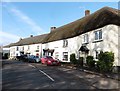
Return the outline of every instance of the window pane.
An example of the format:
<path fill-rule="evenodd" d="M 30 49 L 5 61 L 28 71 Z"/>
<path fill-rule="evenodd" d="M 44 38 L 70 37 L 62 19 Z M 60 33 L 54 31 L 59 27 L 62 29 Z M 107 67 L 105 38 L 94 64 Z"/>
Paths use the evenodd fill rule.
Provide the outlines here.
<path fill-rule="evenodd" d="M 83 43 L 88 43 L 88 34 L 84 34 L 86 35 L 83 35 Z"/>
<path fill-rule="evenodd" d="M 95 31 L 95 40 L 98 40 L 98 33 L 99 32 Z"/>
<path fill-rule="evenodd" d="M 18 51 L 20 49 L 17 47 L 16 51 Z"/>
<path fill-rule="evenodd" d="M 68 40 L 63 40 L 63 47 L 67 47 L 68 45 Z"/>
<path fill-rule="evenodd" d="M 88 34 L 86 34 L 86 43 L 88 43 Z"/>
<path fill-rule="evenodd" d="M 37 46 L 38 51 L 39 50 L 39 46 Z"/>
<path fill-rule="evenodd" d="M 102 39 L 102 31 L 100 29 L 99 34 L 99 39 Z"/>
<path fill-rule="evenodd" d="M 68 61 L 68 52 L 63 52 L 63 60 Z"/>

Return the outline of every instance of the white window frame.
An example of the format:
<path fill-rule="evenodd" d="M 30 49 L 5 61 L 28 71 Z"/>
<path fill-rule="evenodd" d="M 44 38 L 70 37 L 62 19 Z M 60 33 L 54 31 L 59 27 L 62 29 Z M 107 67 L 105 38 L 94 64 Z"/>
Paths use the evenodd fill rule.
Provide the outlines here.
<path fill-rule="evenodd" d="M 38 46 L 37 44 L 37 50 L 41 49 L 40 48 L 39 44 Z"/>
<path fill-rule="evenodd" d="M 103 34 L 102 29 L 95 31 L 94 34 L 95 37 L 94 38 L 95 41 L 102 40 L 103 38 Z"/>
<path fill-rule="evenodd" d="M 68 61 L 68 52 L 63 52 L 63 59 L 64 61 Z M 67 56 L 67 58 L 64 57 Z"/>
<path fill-rule="evenodd" d="M 19 47 L 17 45 L 16 50 L 17 51 L 19 51 Z"/>
<path fill-rule="evenodd" d="M 84 34 L 83 37 L 83 43 L 88 43 L 89 41 L 89 39 L 88 34 Z"/>
<path fill-rule="evenodd" d="M 68 40 L 66 39 L 64 40 L 63 41 L 63 47 L 68 47 Z"/>
<path fill-rule="evenodd" d="M 28 50 L 30 50 L 30 46 L 28 44 Z"/>

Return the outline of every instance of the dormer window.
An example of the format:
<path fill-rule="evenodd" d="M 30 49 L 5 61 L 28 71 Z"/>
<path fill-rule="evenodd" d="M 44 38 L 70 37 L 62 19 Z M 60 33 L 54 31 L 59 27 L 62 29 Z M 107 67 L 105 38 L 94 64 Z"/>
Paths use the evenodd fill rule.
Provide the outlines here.
<path fill-rule="evenodd" d="M 83 43 L 88 43 L 89 40 L 88 35 L 89 34 L 84 34 L 83 37 Z"/>
<path fill-rule="evenodd" d="M 68 40 L 64 39 L 66 40 L 63 40 L 63 47 L 67 47 L 68 45 Z"/>

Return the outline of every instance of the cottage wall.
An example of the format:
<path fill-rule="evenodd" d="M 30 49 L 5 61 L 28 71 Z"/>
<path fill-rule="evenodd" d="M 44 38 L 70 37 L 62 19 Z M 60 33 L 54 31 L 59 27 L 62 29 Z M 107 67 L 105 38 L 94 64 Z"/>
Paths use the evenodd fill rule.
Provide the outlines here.
<path fill-rule="evenodd" d="M 119 65 L 120 67 L 119 59 L 120 61 L 120 58 L 118 56 L 118 50 L 120 50 L 120 45 L 118 49 L 118 26 L 110 24 L 110 25 L 105 26 L 101 28 L 97 29 L 94 30 L 83 34 L 76 37 L 67 39 L 68 41 L 68 45 L 67 47 L 63 47 L 63 40 L 60 40 L 47 43 L 43 44 L 42 45 L 42 49 L 54 49 L 53 57 L 55 57 L 57 52 L 58 56 L 59 54 L 58 59 L 64 62 L 70 62 L 70 54 L 74 53 L 76 54 L 76 58 L 80 57 L 78 56 L 82 56 L 84 57 L 81 52 L 78 51 L 82 45 L 83 43 L 84 45 L 83 40 L 83 36 L 84 34 L 88 34 L 89 40 L 89 41 L 86 45 L 86 46 L 89 50 L 88 56 L 89 55 L 95 56 L 94 57 L 96 60 L 96 51 L 110 51 L 108 52 L 112 51 L 114 54 L 115 58 L 114 65 L 117 66 Z M 95 41 L 95 36 L 94 31 L 98 31 L 96 30 L 102 30 L 102 40 L 98 41 Z M 63 60 L 63 52 L 68 52 L 68 61 Z"/>

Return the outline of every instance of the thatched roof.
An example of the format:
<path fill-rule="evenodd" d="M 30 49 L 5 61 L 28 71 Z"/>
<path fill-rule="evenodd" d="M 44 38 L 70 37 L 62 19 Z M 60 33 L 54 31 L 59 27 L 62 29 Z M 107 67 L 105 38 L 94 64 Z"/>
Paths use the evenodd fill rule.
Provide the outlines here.
<path fill-rule="evenodd" d="M 41 43 L 43 39 L 48 35 L 46 34 L 42 34 L 44 35 L 33 36 L 35 37 L 30 37 L 22 39 L 21 38 L 18 42 L 9 44 L 10 45 L 3 46 L 5 47 L 18 46 L 25 45 L 36 44 Z"/>
<path fill-rule="evenodd" d="M 114 24 L 120 26 L 120 15 L 117 13 L 120 12 L 120 10 L 114 9 L 109 7 L 105 7 L 99 10 L 94 13 L 84 17 L 73 22 L 68 24 L 55 29 L 54 31 L 50 32 L 47 36 L 43 41 L 43 43 L 51 42 L 53 41 L 65 39 L 74 37 L 89 31 L 91 31 L 98 28 L 102 27 L 109 24 Z"/>

